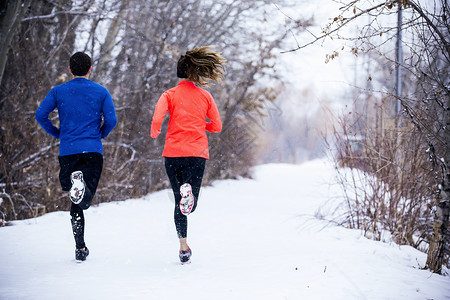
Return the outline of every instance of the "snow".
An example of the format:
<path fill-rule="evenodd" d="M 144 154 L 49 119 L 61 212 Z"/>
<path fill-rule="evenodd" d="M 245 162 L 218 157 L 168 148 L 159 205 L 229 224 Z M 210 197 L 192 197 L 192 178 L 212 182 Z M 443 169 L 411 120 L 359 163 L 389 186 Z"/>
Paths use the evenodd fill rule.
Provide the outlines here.
<path fill-rule="evenodd" d="M 299 165 L 271 164 L 254 167 L 254 179 L 227 180 L 217 182 L 212 186 L 203 188 L 198 208 L 189 218 L 189 243 L 193 252 L 191 265 L 181 265 L 178 260 L 178 242 L 173 223 L 173 205 L 170 190 L 160 191 L 139 199 L 95 205 L 86 211 L 86 241 L 91 253 L 85 262 L 76 263 L 74 259 L 74 243 L 71 233 L 69 212 L 55 212 L 33 219 L 13 222 L 13 226 L 0 228 L 0 299 L 252 299 L 450 299 L 450 278 L 419 269 L 425 264 L 426 255 L 410 247 L 374 241 L 364 238 L 359 231 L 335 226 L 314 216 L 317 211 L 342 199 L 339 187 L 333 183 L 334 169 L 326 160 L 316 160 Z"/>

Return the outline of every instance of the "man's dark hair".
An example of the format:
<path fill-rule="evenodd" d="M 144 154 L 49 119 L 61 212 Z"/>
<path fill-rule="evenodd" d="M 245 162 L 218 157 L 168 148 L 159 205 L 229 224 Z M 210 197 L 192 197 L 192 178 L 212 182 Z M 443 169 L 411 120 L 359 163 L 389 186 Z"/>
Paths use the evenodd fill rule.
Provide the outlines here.
<path fill-rule="evenodd" d="M 76 76 L 85 76 L 88 72 L 90 68 L 92 65 L 92 61 L 90 56 L 82 52 L 77 52 L 71 56 L 70 61 L 70 69 L 73 75 Z"/>

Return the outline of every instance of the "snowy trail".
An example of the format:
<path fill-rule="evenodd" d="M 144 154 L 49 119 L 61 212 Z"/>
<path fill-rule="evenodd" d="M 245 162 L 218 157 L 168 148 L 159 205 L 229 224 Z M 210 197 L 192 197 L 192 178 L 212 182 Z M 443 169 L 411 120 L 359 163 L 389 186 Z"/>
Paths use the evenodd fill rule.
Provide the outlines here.
<path fill-rule="evenodd" d="M 14 226 L 0 228 L 0 299 L 233 299 L 450 299 L 450 277 L 440 276 L 418 269 L 425 264 L 426 255 L 412 248 L 377 242 L 361 237 L 360 232 L 332 226 L 313 218 L 315 211 L 330 199 L 338 199 L 340 192 L 337 186 L 330 185 L 334 170 L 321 159 L 300 165 L 267 165 L 255 167 L 255 179 L 217 181 L 212 187 L 203 188 L 197 211 L 189 219 L 189 243 L 193 251 L 191 265 L 180 265 L 178 261 L 178 244 L 172 219 L 173 207 L 168 189 L 139 199 L 102 204 L 86 210 L 86 241 L 91 253 L 86 262 L 74 263 L 74 244 L 70 229 L 69 212 L 52 213 L 36 219 L 14 222 Z"/>

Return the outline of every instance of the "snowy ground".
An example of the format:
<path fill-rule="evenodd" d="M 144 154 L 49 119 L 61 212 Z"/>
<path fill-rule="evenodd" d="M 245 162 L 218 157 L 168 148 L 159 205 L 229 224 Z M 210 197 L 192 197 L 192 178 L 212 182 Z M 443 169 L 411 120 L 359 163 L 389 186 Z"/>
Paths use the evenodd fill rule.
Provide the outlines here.
<path fill-rule="evenodd" d="M 87 222 L 86 241 L 91 253 L 86 262 L 76 263 L 74 259 L 74 244 L 70 229 L 69 212 L 51 213 L 36 219 L 14 222 L 14 226 L 0 228 L 0 299 L 229 299 L 450 299 L 450 277 L 436 275 L 419 268 L 425 264 L 426 255 L 412 248 L 372 241 L 362 237 L 358 231 L 336 227 L 314 218 L 314 213 L 330 199 L 339 199 L 339 188 L 330 184 L 333 173 L 332 168 L 321 159 L 300 165 L 267 165 L 256 167 L 253 180 L 222 181 L 203 189 L 198 209 L 189 219 L 189 243 L 193 251 L 192 264 L 180 265 L 178 261 L 178 244 L 172 218 L 172 203 L 167 190 L 149 195 L 141 199 L 103 204 L 90 208 L 86 213 Z"/>

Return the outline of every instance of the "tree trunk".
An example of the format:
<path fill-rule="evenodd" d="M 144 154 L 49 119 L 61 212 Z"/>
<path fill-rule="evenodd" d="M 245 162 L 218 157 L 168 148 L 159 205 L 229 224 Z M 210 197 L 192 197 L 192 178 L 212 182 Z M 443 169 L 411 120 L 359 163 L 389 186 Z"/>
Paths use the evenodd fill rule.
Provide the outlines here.
<path fill-rule="evenodd" d="M 12 39 L 19 24 L 22 18 L 29 6 L 32 0 L 8 0 L 6 1 L 2 1 L 2 4 L 0 4 L 0 84 L 1 84 L 4 71 L 6 65 L 7 57 Z"/>
<path fill-rule="evenodd" d="M 446 124 L 444 132 L 445 150 L 442 165 L 442 174 L 443 180 L 439 197 L 438 196 L 435 215 L 435 222 L 433 228 L 433 240 L 431 241 L 427 259 L 427 267 L 432 271 L 440 274 L 442 270 L 442 266 L 446 261 L 446 256 L 448 259 L 448 248 L 449 236 L 448 229 L 450 205 L 450 95 L 447 99 L 447 108 L 445 112 L 446 116 L 445 115 Z"/>
<path fill-rule="evenodd" d="M 113 49 L 116 44 L 119 31 L 123 21 L 124 15 L 126 11 L 126 2 L 122 1 L 119 12 L 116 17 L 112 20 L 107 32 L 105 40 L 101 47 L 101 51 L 99 56 L 99 60 L 97 64 L 93 80 L 103 84 L 106 82 L 106 77 L 108 69 L 108 65 L 114 60 L 112 53 Z"/>
<path fill-rule="evenodd" d="M 442 266 L 445 262 L 445 257 L 447 245 L 447 232 L 449 216 L 449 210 L 448 199 L 449 193 L 442 191 L 441 194 L 445 194 L 445 197 L 447 197 L 447 201 L 440 201 L 436 209 L 435 217 L 435 221 L 433 229 L 433 239 L 430 244 L 427 259 L 427 267 L 433 272 L 440 274 L 442 270 Z"/>

